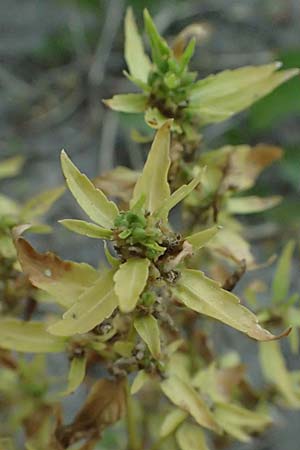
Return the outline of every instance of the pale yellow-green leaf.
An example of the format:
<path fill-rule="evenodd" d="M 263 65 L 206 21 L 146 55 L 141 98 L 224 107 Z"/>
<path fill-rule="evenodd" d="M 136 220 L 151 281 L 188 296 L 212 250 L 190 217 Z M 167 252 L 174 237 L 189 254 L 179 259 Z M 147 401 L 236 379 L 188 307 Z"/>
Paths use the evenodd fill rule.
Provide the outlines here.
<path fill-rule="evenodd" d="M 113 202 L 109 201 L 102 191 L 96 188 L 90 180 L 85 175 L 81 173 L 68 157 L 66 153 L 62 150 L 61 157 L 61 161 L 62 167 L 66 180 L 68 186 L 73 195 L 81 207 L 91 219 L 101 226 L 108 229 L 114 227 L 114 221 L 119 212 L 117 207 Z"/>
<path fill-rule="evenodd" d="M 24 272 L 29 278 L 33 285 L 45 291 L 55 298 L 58 303 L 65 307 L 70 307 L 86 289 L 92 285 L 99 276 L 98 272 L 92 267 L 87 264 L 61 260 L 58 256 L 50 252 L 42 254 L 37 252 L 25 239 L 18 238 L 15 243 L 18 254 L 18 258 Z"/>
<path fill-rule="evenodd" d="M 84 380 L 86 372 L 87 356 L 85 355 L 81 355 L 83 356 L 77 356 L 73 357 L 70 363 L 70 366 L 68 376 L 68 382 L 67 389 L 60 395 L 64 396 L 67 396 L 73 393 L 81 385 Z"/>
<path fill-rule="evenodd" d="M 33 197 L 25 203 L 23 207 L 20 212 L 21 223 L 26 223 L 46 213 L 57 199 L 62 195 L 65 190 L 65 187 L 60 187 L 45 191 Z"/>
<path fill-rule="evenodd" d="M 120 266 L 114 277 L 115 287 L 115 292 L 118 298 L 120 310 L 125 313 L 131 312 L 135 308 L 140 296 L 146 285 L 148 278 L 150 261 L 145 258 L 131 258 Z"/>
<path fill-rule="evenodd" d="M 176 440 L 181 450 L 209 450 L 206 444 L 205 437 L 204 433 L 200 427 L 186 422 L 181 426 L 176 433 Z"/>
<path fill-rule="evenodd" d="M 237 263 L 240 263 L 243 259 L 247 265 L 247 269 L 255 268 L 255 261 L 250 248 L 250 244 L 242 237 L 240 233 L 235 230 L 229 229 L 228 227 L 224 228 L 218 230 L 218 233 L 208 242 L 207 246 L 215 252 L 226 259 L 232 260 Z"/>
<path fill-rule="evenodd" d="M 142 339 L 146 344 L 150 352 L 155 359 L 159 359 L 161 351 L 160 338 L 160 332 L 158 323 L 156 319 L 151 315 L 145 316 L 138 318 L 134 321 L 134 326 L 137 332 Z"/>
<path fill-rule="evenodd" d="M 140 113 L 146 111 L 147 101 L 147 96 L 140 94 L 131 93 L 127 94 L 122 94 L 114 95 L 111 99 L 107 99 L 103 101 L 110 109 L 121 112 L 134 113 Z"/>
<path fill-rule="evenodd" d="M 21 156 L 16 156 L 11 158 L 0 161 L 0 179 L 2 179 L 16 176 L 21 170 L 24 164 L 24 158 Z"/>
<path fill-rule="evenodd" d="M 249 310 L 240 304 L 240 300 L 236 295 L 221 288 L 219 284 L 213 280 L 205 276 L 201 271 L 186 269 L 181 271 L 181 277 L 176 285 L 172 290 L 178 300 L 179 300 L 189 308 L 202 314 L 216 319 L 240 331 L 257 340 L 270 340 L 277 338 L 259 325 L 257 317 Z"/>
<path fill-rule="evenodd" d="M 55 323 L 48 328 L 49 332 L 55 335 L 62 336 L 68 336 L 76 334 L 82 334 L 91 330 L 96 326 L 102 323 L 106 318 L 110 317 L 113 312 L 116 308 L 118 304 L 118 300 L 114 290 L 114 286 L 113 279 L 114 271 L 110 270 L 102 274 L 94 283 L 90 288 L 83 292 L 74 305 L 63 314 L 63 319 Z"/>
<path fill-rule="evenodd" d="M 132 9 L 130 6 L 127 10 L 125 20 L 125 59 L 130 72 L 132 76 L 144 82 L 147 82 L 148 76 L 151 69 L 151 63 L 148 57 L 145 53 L 143 43 L 139 33 Z"/>
<path fill-rule="evenodd" d="M 197 186 L 201 182 L 203 175 L 202 169 L 197 176 L 187 185 L 183 185 L 174 192 L 168 197 L 166 199 L 162 204 L 158 210 L 156 211 L 155 216 L 160 217 L 166 219 L 170 210 L 172 209 L 192 192 Z"/>
<path fill-rule="evenodd" d="M 12 318 L 4 318 L 0 320 L 0 347 L 8 350 L 12 350 L 20 352 L 37 353 L 41 352 L 45 353 L 60 352 L 64 351 L 66 347 L 66 340 L 64 339 L 53 336 L 46 331 L 46 325 L 42 322 L 27 322 Z"/>
<path fill-rule="evenodd" d="M 250 214 L 259 212 L 264 211 L 273 207 L 277 205 L 281 202 L 282 198 L 281 196 L 275 196 L 267 197 L 263 198 L 255 196 L 250 196 L 246 197 L 239 197 L 227 199 L 226 208 L 230 213 L 235 214 Z"/>
<path fill-rule="evenodd" d="M 1 194 L 0 195 L 0 219 L 1 221 L 1 217 L 6 216 L 6 215 L 16 217 L 18 216 L 20 207 L 19 206 L 16 202 L 8 197 Z"/>
<path fill-rule="evenodd" d="M 296 409 L 300 409 L 300 398 L 295 392 L 291 376 L 287 368 L 278 342 L 267 342 L 260 344 L 260 362 L 263 373 L 266 380 L 276 386 L 277 389 L 286 402 L 288 406 Z"/>
<path fill-rule="evenodd" d="M 16 250 L 14 246 L 12 238 L 9 235 L 5 234 L 1 235 L 0 233 L 0 255 L 4 257 L 5 258 L 15 258 L 16 256 Z"/>
<path fill-rule="evenodd" d="M 145 196 L 145 207 L 150 213 L 154 213 L 170 196 L 170 189 L 168 181 L 168 173 L 170 165 L 170 157 L 169 153 L 170 147 L 170 130 L 171 122 L 169 119 L 157 132 L 152 145 L 146 162 L 142 172 L 135 186 L 131 203 L 131 207 L 143 196 Z"/>
<path fill-rule="evenodd" d="M 174 433 L 174 432 L 183 421 L 188 417 L 188 413 L 182 410 L 183 409 L 173 408 L 165 417 L 162 423 L 160 430 L 160 438 L 164 438 Z"/>
<path fill-rule="evenodd" d="M 189 384 L 174 375 L 172 377 L 168 378 L 161 383 L 161 387 L 164 393 L 169 399 L 173 403 L 184 411 L 188 412 L 196 421 L 200 425 L 213 430 L 219 433 L 219 428 L 214 419 L 213 413 L 210 410 L 198 392 Z"/>
<path fill-rule="evenodd" d="M 130 391 L 132 395 L 133 395 L 140 391 L 150 378 L 148 374 L 144 370 L 140 370 L 137 374 L 133 381 Z"/>
<path fill-rule="evenodd" d="M 298 69 L 292 69 L 275 73 L 274 72 L 281 66 L 277 63 L 260 66 L 248 66 L 233 70 L 228 70 L 208 77 L 196 83 L 192 91 L 189 104 L 189 110 L 195 114 L 199 115 L 202 124 L 206 124 L 221 121 L 226 119 L 248 107 L 257 100 L 271 92 L 278 86 L 293 77 L 299 73 Z"/>
<path fill-rule="evenodd" d="M 104 251 L 106 258 L 108 262 L 112 268 L 116 268 L 120 265 L 121 261 L 121 260 L 113 256 L 109 250 L 108 246 L 106 241 L 104 241 Z"/>
<path fill-rule="evenodd" d="M 219 230 L 221 228 L 217 226 L 214 226 L 207 229 L 200 231 L 189 236 L 185 238 L 192 246 L 195 250 L 199 250 L 209 242 L 211 238 L 213 238 Z"/>
<path fill-rule="evenodd" d="M 238 405 L 223 403 L 217 403 L 215 406 L 215 417 L 219 425 L 230 435 L 242 442 L 248 442 L 252 439 L 249 433 L 263 431 L 267 426 L 271 424 L 271 420 L 269 416 L 265 414 L 247 409 Z"/>
<path fill-rule="evenodd" d="M 132 352 L 134 348 L 134 343 L 130 341 L 119 340 L 114 342 L 113 347 L 114 352 L 123 357 L 128 358 L 132 356 Z"/>
<path fill-rule="evenodd" d="M 89 237 L 99 239 L 112 239 L 112 231 L 108 229 L 103 228 L 95 224 L 80 220 L 70 219 L 65 219 L 58 222 L 71 231 Z"/>
<path fill-rule="evenodd" d="M 287 298 L 289 291 L 291 278 L 292 260 L 292 256 L 294 251 L 295 245 L 295 241 L 289 241 L 285 246 L 279 259 L 277 265 L 275 274 L 273 279 L 272 286 L 272 300 L 277 303 L 284 302 Z"/>
<path fill-rule="evenodd" d="M 168 361 L 166 367 L 166 372 L 168 376 L 176 375 L 179 378 L 189 383 L 191 379 L 191 359 L 188 354 L 178 351 L 169 356 Z"/>

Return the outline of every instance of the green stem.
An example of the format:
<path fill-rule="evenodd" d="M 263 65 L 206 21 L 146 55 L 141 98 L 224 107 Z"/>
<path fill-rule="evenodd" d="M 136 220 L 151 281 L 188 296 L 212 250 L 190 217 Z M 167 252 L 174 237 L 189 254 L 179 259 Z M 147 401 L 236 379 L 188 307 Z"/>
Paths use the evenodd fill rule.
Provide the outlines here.
<path fill-rule="evenodd" d="M 155 442 L 153 444 L 150 448 L 149 450 L 161 450 L 161 445 L 166 441 L 167 437 L 163 437 L 159 439 Z"/>
<path fill-rule="evenodd" d="M 127 384 L 126 390 L 127 396 L 127 400 L 126 398 L 127 407 L 126 424 L 127 422 L 128 444 L 128 450 L 140 450 L 140 445 L 139 445 L 134 415 L 134 411 L 132 399 L 130 392 L 130 389 L 128 381 Z"/>

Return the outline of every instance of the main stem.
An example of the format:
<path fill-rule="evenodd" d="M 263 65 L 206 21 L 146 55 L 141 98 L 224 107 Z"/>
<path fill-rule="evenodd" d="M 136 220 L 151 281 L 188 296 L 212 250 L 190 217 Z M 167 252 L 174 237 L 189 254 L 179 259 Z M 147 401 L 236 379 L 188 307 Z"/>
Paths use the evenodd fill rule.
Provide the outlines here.
<path fill-rule="evenodd" d="M 132 397 L 131 397 L 129 384 L 127 381 L 126 392 L 127 413 L 126 417 L 127 429 L 128 439 L 128 443 L 127 450 L 140 450 L 135 421 L 133 404 L 132 401 Z"/>

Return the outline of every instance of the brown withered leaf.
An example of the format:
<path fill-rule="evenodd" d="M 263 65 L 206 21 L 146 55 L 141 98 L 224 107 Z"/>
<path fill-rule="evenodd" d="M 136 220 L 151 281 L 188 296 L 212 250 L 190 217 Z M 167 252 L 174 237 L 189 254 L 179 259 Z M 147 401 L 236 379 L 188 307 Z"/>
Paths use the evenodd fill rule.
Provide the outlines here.
<path fill-rule="evenodd" d="M 83 291 L 93 283 L 99 275 L 96 270 L 87 264 L 83 263 L 78 263 L 70 261 L 65 261 L 61 259 L 56 255 L 50 252 L 44 253 L 38 253 L 24 238 L 16 237 L 15 244 L 18 255 L 18 259 L 24 272 L 28 277 L 33 285 L 47 292 L 55 298 L 60 305 L 67 307 L 72 305 Z"/>
<path fill-rule="evenodd" d="M 93 439 L 97 436 L 99 437 L 105 428 L 117 422 L 124 415 L 126 403 L 125 388 L 125 383 L 124 379 L 117 380 L 99 379 L 93 386 L 84 404 L 71 424 L 66 426 L 59 426 L 56 431 L 57 440 L 65 447 L 73 443 L 82 439 Z"/>
<path fill-rule="evenodd" d="M 106 172 L 100 176 L 93 180 L 96 187 L 102 190 L 105 194 L 120 200 L 124 202 L 124 206 L 128 205 L 130 200 L 132 196 L 133 189 L 139 176 L 139 172 L 134 171 L 125 167 L 120 166 L 110 171 Z"/>

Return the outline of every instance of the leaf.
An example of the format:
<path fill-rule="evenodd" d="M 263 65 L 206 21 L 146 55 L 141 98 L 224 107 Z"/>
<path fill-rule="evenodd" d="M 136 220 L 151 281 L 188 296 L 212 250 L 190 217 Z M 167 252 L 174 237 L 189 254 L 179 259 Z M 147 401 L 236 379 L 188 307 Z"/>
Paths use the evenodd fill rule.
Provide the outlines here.
<path fill-rule="evenodd" d="M 21 156 L 16 156 L 5 160 L 0 161 L 0 179 L 2 179 L 12 177 L 18 175 L 22 168 L 24 164 L 25 159 Z"/>
<path fill-rule="evenodd" d="M 155 214 L 156 217 L 167 218 L 170 210 L 172 209 L 192 192 L 197 186 L 201 182 L 203 174 L 203 171 L 200 171 L 198 175 L 188 184 L 184 184 L 169 196 L 162 204 Z"/>
<path fill-rule="evenodd" d="M 292 262 L 292 256 L 294 251 L 295 245 L 295 241 L 289 241 L 285 246 L 281 255 L 278 261 L 275 273 L 272 284 L 272 301 L 275 303 L 283 302 L 287 299 L 290 287 L 291 278 Z"/>
<path fill-rule="evenodd" d="M 274 73 L 280 66 L 279 62 L 260 66 L 248 66 L 233 70 L 227 70 L 215 75 L 211 75 L 195 84 L 192 90 L 188 109 L 195 114 L 200 116 L 202 125 L 222 121 L 243 110 L 259 99 L 268 94 L 278 86 L 293 77 L 299 73 L 298 69 L 293 69 Z"/>
<path fill-rule="evenodd" d="M 148 99 L 146 95 L 142 94 L 134 93 L 130 93 L 128 94 L 121 94 L 115 95 L 110 99 L 103 100 L 106 106 L 107 106 L 113 110 L 121 112 L 134 113 L 140 113 L 146 111 L 147 103 Z"/>
<path fill-rule="evenodd" d="M 8 350 L 12 350 L 20 352 L 37 353 L 41 352 L 44 353 L 61 352 L 65 350 L 66 346 L 66 340 L 61 338 L 54 337 L 46 331 L 46 327 L 44 323 L 40 322 L 27 322 L 12 318 L 7 317 L 0 319 L 0 347 Z"/>
<path fill-rule="evenodd" d="M 100 239 L 112 239 L 112 231 L 107 229 L 102 228 L 95 224 L 80 220 L 69 219 L 65 219 L 58 222 L 71 231 L 88 237 Z"/>
<path fill-rule="evenodd" d="M 15 242 L 18 255 L 18 259 L 24 272 L 29 278 L 33 285 L 45 291 L 55 298 L 60 305 L 67 307 L 71 306 L 84 291 L 96 280 L 99 275 L 97 271 L 88 264 L 62 260 L 54 254 L 49 252 L 45 253 L 38 253 L 27 241 L 22 238 L 18 238 Z"/>
<path fill-rule="evenodd" d="M 0 195 L 0 217 L 3 217 L 7 215 L 12 216 L 18 216 L 19 210 L 19 205 L 13 200 L 8 197 L 1 194 Z"/>
<path fill-rule="evenodd" d="M 176 434 L 176 439 L 179 446 L 181 450 L 208 450 L 205 440 L 205 436 L 203 432 L 200 427 L 188 423 L 184 423 L 178 430 Z"/>
<path fill-rule="evenodd" d="M 217 403 L 215 407 L 215 417 L 219 425 L 230 435 L 242 442 L 250 442 L 251 438 L 248 433 L 262 431 L 267 426 L 271 424 L 271 420 L 269 416 L 255 411 L 251 411 L 238 405 L 222 403 Z"/>
<path fill-rule="evenodd" d="M 255 268 L 255 261 L 250 249 L 250 244 L 236 231 L 230 229 L 226 227 L 220 229 L 216 235 L 208 242 L 207 246 L 215 252 L 219 254 L 226 259 L 230 259 L 237 263 L 239 263 L 244 260 L 247 266 L 247 269 Z"/>
<path fill-rule="evenodd" d="M 160 438 L 164 438 L 174 433 L 174 432 L 183 421 L 187 418 L 188 415 L 184 410 L 175 408 L 170 411 L 164 419 L 160 429 Z"/>
<path fill-rule="evenodd" d="M 165 380 L 161 383 L 161 387 L 164 393 L 169 399 L 174 404 L 190 414 L 195 419 L 198 424 L 203 426 L 206 428 L 219 432 L 219 428 L 215 421 L 212 413 L 200 395 L 190 385 L 174 375 L 173 376 Z"/>
<path fill-rule="evenodd" d="M 121 262 L 120 259 L 119 259 L 115 257 L 111 254 L 106 241 L 104 241 L 104 251 L 106 258 L 108 262 L 112 268 L 117 268 L 119 267 Z"/>
<path fill-rule="evenodd" d="M 78 203 L 90 218 L 104 228 L 112 228 L 114 225 L 114 221 L 119 212 L 117 206 L 112 202 L 108 200 L 101 190 L 97 189 L 89 179 L 85 175 L 80 172 L 68 157 L 66 153 L 62 150 L 61 157 L 61 162 L 66 181 L 69 188 Z"/>
<path fill-rule="evenodd" d="M 186 269 L 181 271 L 181 277 L 176 286 L 172 289 L 176 297 L 187 307 L 195 311 L 216 319 L 240 331 L 257 340 L 270 340 L 277 339 L 287 334 L 286 332 L 276 337 L 259 325 L 257 317 L 249 310 L 240 304 L 239 298 L 232 293 L 222 289 L 218 283 L 206 277 L 201 271 Z"/>
<path fill-rule="evenodd" d="M 278 390 L 287 403 L 290 408 L 300 409 L 300 399 L 295 392 L 291 376 L 286 367 L 284 359 L 280 349 L 280 346 L 278 342 L 270 342 L 266 343 L 261 343 L 259 347 L 260 362 L 263 374 L 267 381 L 275 385 Z"/>
<path fill-rule="evenodd" d="M 73 436 L 80 436 L 81 439 L 89 439 L 95 434 L 95 430 L 99 430 L 103 431 L 106 427 L 111 426 L 123 417 L 126 409 L 126 399 L 124 378 L 116 380 L 101 379 L 95 382 L 91 389 L 85 402 L 70 425 L 64 426 L 59 429 L 60 442 L 69 442 L 68 439 Z"/>
<path fill-rule="evenodd" d="M 88 356 L 85 355 L 81 356 L 74 356 L 71 361 L 70 363 L 70 367 L 68 377 L 68 385 L 66 391 L 65 391 L 60 395 L 64 396 L 67 396 L 73 393 L 82 383 L 85 377 L 86 371 L 87 357 Z"/>
<path fill-rule="evenodd" d="M 151 315 L 145 316 L 135 319 L 134 326 L 137 332 L 142 339 L 146 344 L 151 354 L 155 359 L 159 359 L 161 351 L 160 342 L 160 332 L 157 320 Z"/>
<path fill-rule="evenodd" d="M 151 47 L 152 53 L 152 58 L 154 63 L 160 68 L 163 63 L 165 62 L 165 58 L 171 55 L 171 51 L 166 41 L 160 36 L 152 19 L 147 9 L 144 9 L 144 17 L 145 29 L 149 39 Z"/>
<path fill-rule="evenodd" d="M 48 328 L 49 332 L 55 335 L 62 336 L 68 336 L 76 334 L 82 334 L 91 330 L 96 326 L 100 324 L 113 313 L 117 306 L 118 300 L 115 294 L 113 281 L 114 271 L 110 270 L 103 273 L 94 283 L 89 289 L 85 290 L 71 308 L 64 313 L 63 319 L 55 323 Z"/>
<path fill-rule="evenodd" d="M 154 213 L 170 195 L 170 188 L 168 182 L 168 173 L 170 165 L 170 157 L 169 153 L 170 145 L 170 129 L 172 121 L 168 120 L 157 132 L 152 145 L 142 172 L 135 186 L 132 199 L 130 203 L 132 207 L 142 196 L 145 196 L 145 207 L 150 213 Z"/>
<path fill-rule="evenodd" d="M 143 370 L 139 370 L 136 376 L 133 381 L 132 385 L 131 386 L 130 393 L 133 395 L 140 391 L 144 385 L 148 380 L 149 382 L 149 374 Z"/>
<path fill-rule="evenodd" d="M 49 190 L 45 191 L 35 196 L 25 203 L 23 207 L 20 212 L 20 221 L 24 223 L 30 222 L 31 220 L 40 216 L 46 213 L 50 209 L 53 204 L 65 191 L 65 187 L 56 188 Z"/>
<path fill-rule="evenodd" d="M 282 198 L 281 196 L 272 196 L 263 198 L 255 196 L 249 196 L 245 197 L 229 198 L 226 205 L 228 211 L 233 214 L 250 214 L 259 212 L 264 211 L 273 207 L 277 205 L 281 202 Z"/>
<path fill-rule="evenodd" d="M 145 258 L 131 258 L 119 266 L 119 270 L 114 274 L 115 292 L 118 298 L 120 310 L 125 313 L 131 312 L 135 308 L 140 296 L 146 285 L 148 278 L 150 261 Z"/>
<path fill-rule="evenodd" d="M 138 178 L 139 173 L 122 166 L 119 166 L 114 169 L 105 173 L 94 180 L 95 185 L 106 193 L 108 193 L 114 198 L 120 199 L 127 204 L 131 198 L 134 186 Z"/>
<path fill-rule="evenodd" d="M 151 69 L 151 63 L 148 57 L 145 53 L 143 43 L 138 31 L 136 23 L 133 12 L 131 6 L 127 10 L 125 20 L 125 59 L 131 75 L 141 81 L 147 83 L 149 73 Z"/>
<path fill-rule="evenodd" d="M 220 227 L 216 226 L 214 226 L 207 229 L 200 231 L 189 236 L 185 238 L 192 246 L 195 250 L 198 250 L 205 246 L 207 242 L 209 242 L 211 238 L 215 236 L 218 231 L 219 231 Z"/>

